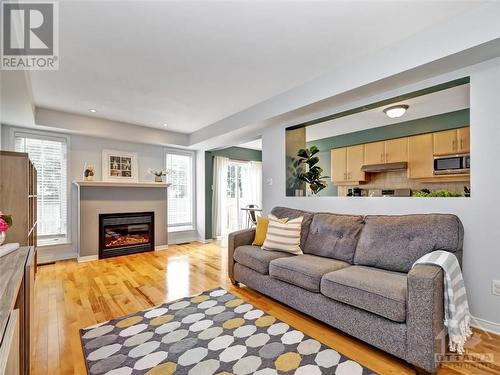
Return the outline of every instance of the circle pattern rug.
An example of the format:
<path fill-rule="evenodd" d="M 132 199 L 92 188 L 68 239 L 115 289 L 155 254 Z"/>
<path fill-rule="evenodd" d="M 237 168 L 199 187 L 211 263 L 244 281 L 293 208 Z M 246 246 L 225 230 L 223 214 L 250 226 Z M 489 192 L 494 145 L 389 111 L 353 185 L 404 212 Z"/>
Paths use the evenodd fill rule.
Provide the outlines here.
<path fill-rule="evenodd" d="M 305 375 L 333 374 L 338 375 L 365 375 L 373 372 L 286 324 L 223 289 L 215 289 L 123 317 L 80 330 L 85 360 L 89 374 L 127 375 L 132 374 L 165 375 L 177 374 L 196 375 L 243 375 L 247 374 L 264 375 L 290 374 Z"/>

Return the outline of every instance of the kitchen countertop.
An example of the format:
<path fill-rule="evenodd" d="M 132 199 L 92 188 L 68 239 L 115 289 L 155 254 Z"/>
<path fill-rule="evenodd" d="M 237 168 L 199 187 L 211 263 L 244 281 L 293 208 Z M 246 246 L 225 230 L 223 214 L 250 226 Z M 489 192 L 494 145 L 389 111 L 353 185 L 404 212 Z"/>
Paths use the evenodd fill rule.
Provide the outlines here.
<path fill-rule="evenodd" d="M 26 262 L 30 252 L 31 247 L 20 247 L 20 248 L 0 258 L 0 340 L 3 340 L 4 332 L 11 312 L 15 304 L 21 283 L 24 275 Z"/>

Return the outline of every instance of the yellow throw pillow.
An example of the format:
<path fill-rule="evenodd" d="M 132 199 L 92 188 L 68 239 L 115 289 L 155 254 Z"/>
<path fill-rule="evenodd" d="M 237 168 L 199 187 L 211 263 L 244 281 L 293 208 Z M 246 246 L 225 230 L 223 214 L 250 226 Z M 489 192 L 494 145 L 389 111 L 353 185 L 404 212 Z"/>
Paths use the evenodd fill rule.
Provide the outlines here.
<path fill-rule="evenodd" d="M 252 244 L 253 245 L 258 246 L 262 246 L 265 240 L 267 232 L 269 220 L 267 217 L 263 216 L 257 216 L 257 222 L 255 234 L 255 238 Z"/>
<path fill-rule="evenodd" d="M 252 244 L 253 245 L 258 246 L 262 246 L 266 238 L 268 227 L 269 222 L 269 218 L 265 216 L 257 216 L 257 222 L 255 234 L 255 238 Z M 283 223 L 286 223 L 288 220 L 288 218 L 279 218 L 281 219 L 277 219 Z"/>

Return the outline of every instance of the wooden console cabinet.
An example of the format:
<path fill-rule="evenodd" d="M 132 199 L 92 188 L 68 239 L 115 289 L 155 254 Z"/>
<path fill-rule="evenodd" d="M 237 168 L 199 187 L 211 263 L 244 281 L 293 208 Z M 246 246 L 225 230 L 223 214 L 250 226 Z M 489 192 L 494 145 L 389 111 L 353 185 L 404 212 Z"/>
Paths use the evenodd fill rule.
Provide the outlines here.
<path fill-rule="evenodd" d="M 0 151 L 0 210 L 13 216 L 13 225 L 7 232 L 6 243 L 19 243 L 21 247 L 13 252 L 0 258 L 0 375 L 30 375 L 30 355 L 33 341 L 32 336 L 33 309 L 34 299 L 34 284 L 37 260 L 37 172 L 27 153 Z"/>
<path fill-rule="evenodd" d="M 34 330 L 33 319 L 34 287 L 34 262 L 36 249 L 32 247 L 21 247 L 13 252 L 0 258 L 0 375 L 30 375 L 30 355 L 32 347 Z"/>

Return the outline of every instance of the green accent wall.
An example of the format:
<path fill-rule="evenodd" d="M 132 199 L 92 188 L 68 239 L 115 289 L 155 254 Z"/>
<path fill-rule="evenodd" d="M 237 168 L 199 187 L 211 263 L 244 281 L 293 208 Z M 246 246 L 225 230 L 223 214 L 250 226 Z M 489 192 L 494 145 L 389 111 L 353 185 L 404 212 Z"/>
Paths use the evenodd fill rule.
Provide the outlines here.
<path fill-rule="evenodd" d="M 230 147 L 225 149 L 206 151 L 205 154 L 205 239 L 212 239 L 212 191 L 213 179 L 214 157 L 217 156 L 222 156 L 227 157 L 232 160 L 247 161 L 262 161 L 262 153 L 260 150 L 256 150 L 239 147 Z"/>
<path fill-rule="evenodd" d="M 307 148 L 314 144 L 322 151 L 331 150 L 331 149 L 397 138 L 446 130 L 469 126 L 469 108 L 461 110 L 433 116 L 369 129 L 340 135 L 316 140 L 307 143 Z"/>

